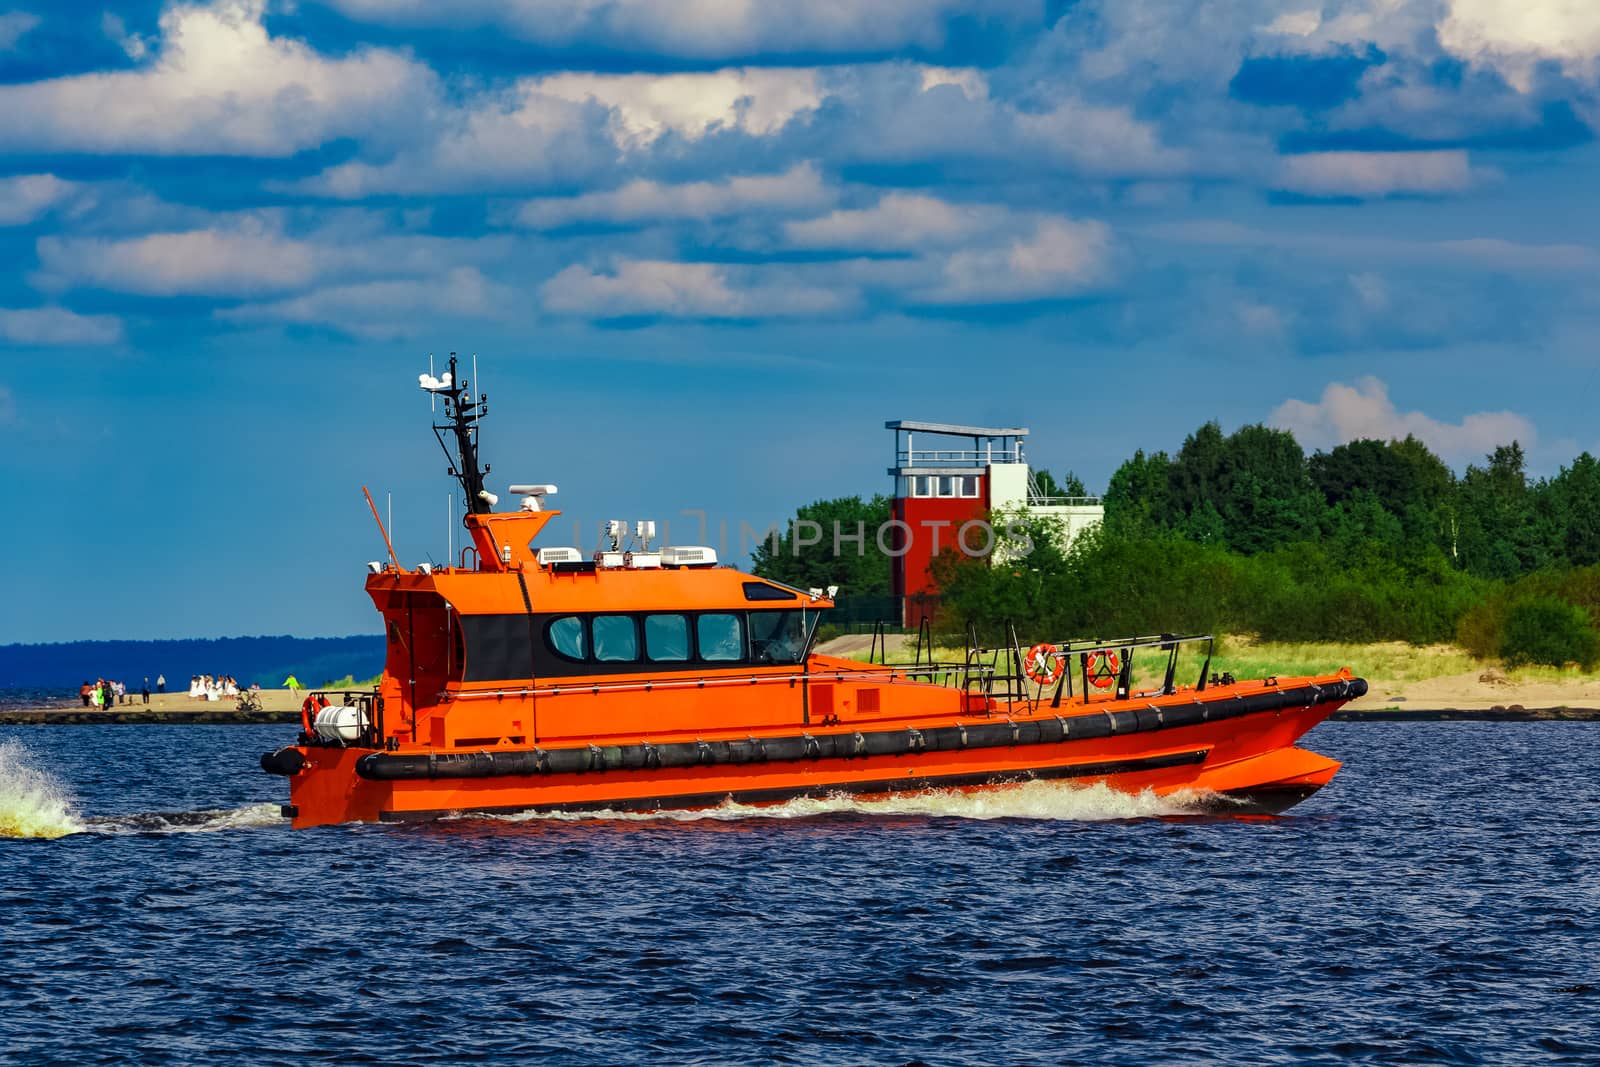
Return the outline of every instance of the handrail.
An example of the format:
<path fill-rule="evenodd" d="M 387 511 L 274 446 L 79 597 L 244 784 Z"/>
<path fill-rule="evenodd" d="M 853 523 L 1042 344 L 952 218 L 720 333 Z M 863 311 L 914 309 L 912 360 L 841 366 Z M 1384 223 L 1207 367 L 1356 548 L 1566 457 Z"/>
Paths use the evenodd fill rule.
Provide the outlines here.
<path fill-rule="evenodd" d="M 509 689 L 446 691 L 441 694 L 453 700 L 461 700 L 515 696 L 555 696 L 612 692 L 648 691 L 659 689 L 696 689 L 785 683 L 861 681 L 904 678 L 913 682 L 927 675 L 947 672 L 980 674 L 992 672 L 993 668 L 979 667 L 968 669 L 965 665 L 951 663 L 862 671 L 840 671 L 668 679 L 662 681 L 560 684 Z"/>
<path fill-rule="evenodd" d="M 1021 462 L 1023 457 L 1020 450 L 995 448 L 991 450 L 925 449 L 896 450 L 896 466 L 916 466 L 920 464 L 953 463 L 1005 462 Z"/>
<path fill-rule="evenodd" d="M 1068 496 L 1030 495 L 1028 502 L 1030 506 L 1094 506 L 1103 504 L 1103 497 L 1092 495 Z"/>

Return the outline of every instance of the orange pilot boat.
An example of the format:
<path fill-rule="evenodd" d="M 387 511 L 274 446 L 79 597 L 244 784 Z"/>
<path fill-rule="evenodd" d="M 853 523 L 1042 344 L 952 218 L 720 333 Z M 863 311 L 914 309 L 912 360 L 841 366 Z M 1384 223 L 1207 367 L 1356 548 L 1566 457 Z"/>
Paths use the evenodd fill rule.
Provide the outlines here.
<path fill-rule="evenodd" d="M 1329 782 L 1341 765 L 1294 742 L 1367 685 L 1346 670 L 1326 676 L 1241 681 L 1210 675 L 1210 636 L 1161 636 L 978 649 L 975 636 L 960 662 L 927 662 L 893 665 L 827 656 L 813 651 L 817 625 L 832 599 L 719 565 L 710 548 L 650 547 L 651 525 L 610 524 L 610 544 L 587 559 L 576 549 L 530 545 L 557 513 L 543 506 L 554 485 L 511 486 L 521 510 L 497 513 L 478 458 L 478 429 L 487 398 L 472 396 L 452 360 L 447 375 L 422 375 L 422 387 L 444 400 L 445 420 L 434 428 L 469 502 L 463 521 L 471 540 L 454 566 L 408 568 L 372 563 L 365 587 L 384 619 L 388 658 L 376 689 L 312 693 L 297 742 L 261 757 L 263 770 L 288 778 L 290 801 L 283 809 L 296 828 L 353 821 L 421 820 L 462 813 L 687 809 L 735 802 L 758 805 L 839 793 L 870 796 L 993 787 L 1034 779 L 1097 783 L 1132 793 L 1194 791 L 1221 812 L 1279 813 Z M 1196 684 L 1178 685 L 1175 673 L 1183 650 L 1205 656 Z M 1159 680 L 1139 689 L 1132 669 L 1135 656 L 1164 668 Z"/>

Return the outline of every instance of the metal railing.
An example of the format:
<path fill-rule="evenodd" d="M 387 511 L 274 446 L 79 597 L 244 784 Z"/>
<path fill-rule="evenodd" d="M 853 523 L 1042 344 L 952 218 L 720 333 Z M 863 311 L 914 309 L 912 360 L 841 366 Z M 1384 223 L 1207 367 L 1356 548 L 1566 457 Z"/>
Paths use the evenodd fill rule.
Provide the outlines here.
<path fill-rule="evenodd" d="M 1030 493 L 1028 502 L 1030 506 L 1099 506 L 1102 502 L 1102 498 L 1098 496 L 1049 496 L 1037 495 Z"/>
<path fill-rule="evenodd" d="M 956 464 L 978 466 L 989 463 L 1011 463 L 1024 462 L 1021 449 L 997 449 L 901 449 L 896 452 L 896 466 L 911 467 L 926 465 Z"/>

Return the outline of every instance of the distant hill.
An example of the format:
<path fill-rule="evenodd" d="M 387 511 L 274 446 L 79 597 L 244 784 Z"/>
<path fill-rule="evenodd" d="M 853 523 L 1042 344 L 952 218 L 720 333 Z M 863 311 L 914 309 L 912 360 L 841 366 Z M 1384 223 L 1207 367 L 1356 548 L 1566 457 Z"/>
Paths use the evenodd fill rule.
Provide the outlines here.
<path fill-rule="evenodd" d="M 311 687 L 350 675 L 359 680 L 380 674 L 385 656 L 383 635 L 358 635 L 338 638 L 299 638 L 287 636 L 265 636 L 147 641 L 87 641 L 63 643 L 0 645 L 0 688 L 75 688 L 84 681 L 103 677 L 124 682 L 134 691 L 146 676 L 154 687 L 157 676 L 165 674 L 168 692 L 187 688 L 192 674 L 232 675 L 243 684 L 278 688 L 290 673 Z"/>

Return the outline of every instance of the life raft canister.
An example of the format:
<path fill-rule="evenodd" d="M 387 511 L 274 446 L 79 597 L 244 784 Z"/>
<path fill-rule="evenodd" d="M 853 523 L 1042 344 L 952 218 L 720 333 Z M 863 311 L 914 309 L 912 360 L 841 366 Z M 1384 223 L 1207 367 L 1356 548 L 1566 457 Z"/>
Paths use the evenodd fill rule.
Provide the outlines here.
<path fill-rule="evenodd" d="M 1047 643 L 1038 643 L 1031 648 L 1024 660 L 1024 672 L 1030 680 L 1042 686 L 1052 685 L 1059 681 L 1065 669 L 1065 658 L 1061 655 L 1057 646 Z"/>
<path fill-rule="evenodd" d="M 1087 654 L 1086 673 L 1089 683 L 1099 689 L 1109 688 L 1116 680 L 1120 670 L 1120 660 L 1117 652 L 1112 649 L 1098 649 Z"/>

